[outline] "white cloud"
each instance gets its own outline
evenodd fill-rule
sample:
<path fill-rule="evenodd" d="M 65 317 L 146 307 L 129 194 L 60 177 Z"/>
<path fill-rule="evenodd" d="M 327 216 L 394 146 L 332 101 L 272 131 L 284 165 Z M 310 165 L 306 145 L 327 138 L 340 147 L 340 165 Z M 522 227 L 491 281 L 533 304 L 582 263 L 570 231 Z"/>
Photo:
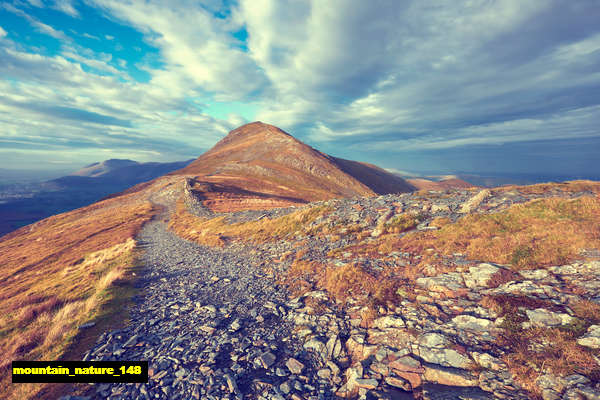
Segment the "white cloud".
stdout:
<path fill-rule="evenodd" d="M 93 35 L 87 33 L 83 33 L 82 36 L 83 36 L 90 39 L 96 40 L 100 40 L 101 39 Z"/>
<path fill-rule="evenodd" d="M 55 0 L 53 5 L 53 9 L 54 8 L 60 11 L 73 17 L 78 17 L 79 15 L 78 11 L 75 8 L 73 4 L 72 0 Z"/>
<path fill-rule="evenodd" d="M 22 10 L 17 8 L 10 4 L 4 4 L 3 7 L 6 10 L 24 18 L 35 28 L 41 33 L 43 33 L 60 40 L 67 41 L 71 39 L 61 31 L 56 29 L 49 25 L 42 22 L 26 13 Z"/>
<path fill-rule="evenodd" d="M 582 93 L 600 85 L 600 75 L 590 69 L 597 61 L 597 36 L 586 36 L 593 27 L 593 17 L 588 17 L 587 24 L 574 28 L 593 8 L 591 4 L 562 8 L 552 2 L 532 1 L 525 4 L 517 0 L 503 1 L 438 2 L 435 8 L 418 1 L 400 3 L 395 1 L 355 2 L 350 6 L 344 1 L 289 2 L 272 0 L 242 0 L 234 18 L 248 29 L 250 54 L 270 79 L 273 90 L 268 94 L 274 101 L 265 101 L 257 119 L 279 123 L 292 132 L 297 128 L 313 142 L 369 141 L 371 137 L 375 138 L 374 148 L 385 148 L 386 137 L 416 148 L 465 145 L 473 143 L 571 137 L 569 131 L 551 124 L 535 127 L 520 123 L 513 126 L 514 134 L 496 132 L 492 138 L 479 138 L 480 132 L 469 127 L 492 123 L 504 128 L 513 121 L 532 119 L 548 121 L 564 118 L 575 132 L 578 124 L 587 125 L 591 120 L 566 118 L 568 110 L 584 108 L 594 103 L 593 94 L 563 96 L 571 91 Z M 550 40 L 559 25 L 567 32 Z M 569 30 L 582 31 L 575 36 L 569 38 Z M 561 44 L 566 38 L 569 44 L 563 48 Z"/>
<path fill-rule="evenodd" d="M 7 35 L 7 33 L 0 25 L 0 38 L 2 38 Z"/>
<path fill-rule="evenodd" d="M 88 146 L 118 144 L 132 147 L 141 142 L 166 154 L 180 143 L 189 143 L 190 148 L 208 148 L 229 129 L 246 121 L 238 113 L 223 113 L 225 120 L 214 119 L 190 99 L 212 99 L 221 102 L 249 102 L 258 107 L 257 119 L 274 124 L 317 145 L 353 145 L 360 150 L 433 149 L 537 139 L 587 137 L 596 135 L 598 103 L 600 34 L 593 17 L 593 1 L 567 6 L 550 1 L 440 1 L 434 6 L 418 1 L 377 0 L 372 2 L 340 0 L 323 1 L 241 0 L 231 14 L 221 13 L 227 2 L 216 0 L 205 2 L 154 0 L 97 0 L 85 4 L 98 6 L 109 18 L 141 30 L 147 43 L 157 48 L 163 67 L 155 68 L 141 62 L 135 65 L 150 74 L 150 83 L 135 83 L 121 70 L 135 63 L 80 47 L 62 32 L 8 4 L 2 7 L 27 19 L 37 30 L 63 40 L 60 56 L 48 57 L 26 51 L 5 37 L 0 43 L 0 73 L 18 82 L 0 88 L 12 103 L 0 109 L 0 132 L 22 131 L 32 141 L 37 131 L 54 132 L 48 137 L 87 141 Z M 247 52 L 231 34 L 242 28 L 248 30 Z M 60 118 L 47 112 L 50 103 L 60 107 Z M 110 75 L 100 76 L 85 71 L 80 64 Z M 66 11 L 74 2 L 61 2 L 68 15 L 77 15 Z M 36 108 L 21 107 L 27 100 Z"/>
<path fill-rule="evenodd" d="M 89 67 L 94 68 L 100 71 L 108 72 L 125 78 L 130 79 L 128 76 L 106 62 L 102 60 L 98 59 L 84 57 L 76 53 L 74 49 L 68 49 L 62 52 L 62 56 L 66 58 L 71 59 L 78 62 L 86 65 Z"/>
<path fill-rule="evenodd" d="M 199 155 L 205 149 L 211 146 L 239 121 L 219 121 L 186 104 L 185 91 L 175 92 L 153 84 L 143 84 L 120 81 L 113 76 L 101 76 L 86 72 L 79 66 L 80 62 L 97 69 L 116 74 L 116 70 L 101 58 L 108 59 L 110 55 L 92 54 L 84 57 L 78 47 L 65 48 L 62 55 L 50 57 L 19 50 L 9 40 L 0 45 L 0 57 L 4 61 L 0 66 L 0 74 L 13 80 L 0 80 L 0 138 L 6 151 L 45 149 L 50 154 L 69 154 L 72 159 L 87 162 L 98 147 L 119 151 L 143 161 L 152 161 L 182 159 Z M 170 110 L 180 110 L 185 112 L 174 115 Z"/>
<path fill-rule="evenodd" d="M 231 22 L 218 19 L 198 5 L 189 4 L 185 7 L 173 7 L 172 1 L 147 1 L 136 0 L 126 3 L 114 0 L 98 0 L 96 3 L 115 16 L 133 25 L 147 34 L 153 44 L 160 49 L 162 58 L 166 64 L 163 70 L 153 73 L 152 82 L 160 86 L 167 85 L 178 90 L 186 87 L 192 90 L 216 93 L 218 101 L 239 100 L 245 98 L 251 93 L 263 88 L 267 82 L 262 72 L 245 52 L 231 45 L 236 41 L 230 34 Z"/>

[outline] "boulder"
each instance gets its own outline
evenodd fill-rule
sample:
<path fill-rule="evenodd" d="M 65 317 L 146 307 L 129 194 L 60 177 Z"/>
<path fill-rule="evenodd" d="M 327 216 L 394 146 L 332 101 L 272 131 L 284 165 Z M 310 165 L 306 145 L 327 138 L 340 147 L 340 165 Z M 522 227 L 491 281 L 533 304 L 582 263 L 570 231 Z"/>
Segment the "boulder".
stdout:
<path fill-rule="evenodd" d="M 461 213 L 470 213 L 480 205 L 485 199 L 491 195 L 490 189 L 484 189 L 464 203 L 459 211 Z"/>
<path fill-rule="evenodd" d="M 422 378 L 426 381 L 449 386 L 474 387 L 478 386 L 479 382 L 478 377 L 465 370 L 453 368 L 447 368 L 436 366 L 425 366 L 425 371 Z"/>
<path fill-rule="evenodd" d="M 425 334 L 420 337 L 418 345 L 416 346 L 418 355 L 427 362 L 447 367 L 462 368 L 468 368 L 472 361 L 466 356 L 451 348 L 454 344 L 444 336 L 438 333 L 434 333 L 430 332 Z"/>
<path fill-rule="evenodd" d="M 294 358 L 289 358 L 287 362 L 286 363 L 287 368 L 289 369 L 292 374 L 296 374 L 297 375 L 301 374 L 304 368 L 304 364 Z"/>
<path fill-rule="evenodd" d="M 409 381 L 400 377 L 390 376 L 386 377 L 384 381 L 389 385 L 393 387 L 399 388 L 405 391 L 410 391 L 412 390 L 412 386 Z"/>
<path fill-rule="evenodd" d="M 507 368 L 505 363 L 499 359 L 487 353 L 472 352 L 470 354 L 477 364 L 484 368 L 489 369 L 495 371 L 501 371 Z"/>
<path fill-rule="evenodd" d="M 389 363 L 389 366 L 397 376 L 398 376 L 409 382 L 412 388 L 416 388 L 422 385 L 422 375 L 425 369 L 422 367 L 420 362 L 409 356 L 403 356 Z"/>
<path fill-rule="evenodd" d="M 600 349 L 600 325 L 591 325 L 588 329 L 585 335 L 578 339 L 577 338 L 577 343 L 582 346 L 588 347 L 594 349 Z"/>
<path fill-rule="evenodd" d="M 363 337 L 359 335 L 352 335 L 346 342 L 346 348 L 349 355 L 355 360 L 361 361 L 367 358 L 371 355 L 376 353 L 377 349 L 377 345 L 370 345 L 365 342 Z"/>
<path fill-rule="evenodd" d="M 494 274 L 498 272 L 501 268 L 497 266 L 487 263 L 482 263 L 476 266 L 471 266 L 469 269 L 469 273 L 464 273 L 463 276 L 465 285 L 469 288 L 487 287 L 490 280 Z"/>
<path fill-rule="evenodd" d="M 397 328 L 404 328 L 405 324 L 401 317 L 393 315 L 390 315 L 375 319 L 372 324 L 373 327 L 378 329 Z"/>
<path fill-rule="evenodd" d="M 458 315 L 451 320 L 452 323 L 457 329 L 488 333 L 494 325 L 492 321 L 487 319 L 482 318 L 478 318 L 470 315 Z"/>
<path fill-rule="evenodd" d="M 464 286 L 462 274 L 456 272 L 452 272 L 432 277 L 419 278 L 416 280 L 416 284 L 431 292 L 441 293 L 448 297 L 458 297 L 468 291 Z"/>
<path fill-rule="evenodd" d="M 546 327 L 554 327 L 571 323 L 574 319 L 573 317 L 565 313 L 558 313 L 546 310 L 547 309 L 540 308 L 533 310 L 526 310 L 525 312 L 530 321 L 532 325 Z"/>

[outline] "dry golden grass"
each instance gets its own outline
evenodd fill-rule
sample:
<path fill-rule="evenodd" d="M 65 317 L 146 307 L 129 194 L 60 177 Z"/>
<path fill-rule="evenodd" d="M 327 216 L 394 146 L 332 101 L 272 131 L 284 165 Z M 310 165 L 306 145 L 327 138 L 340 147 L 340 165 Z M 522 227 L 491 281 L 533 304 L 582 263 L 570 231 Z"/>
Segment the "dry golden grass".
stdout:
<path fill-rule="evenodd" d="M 572 181 L 560 183 L 545 183 L 523 186 L 511 185 L 503 186 L 498 188 L 492 189 L 492 192 L 497 193 L 503 193 L 509 191 L 517 191 L 524 194 L 541 194 L 548 193 L 552 191 L 568 193 L 573 193 L 589 191 L 595 193 L 600 193 L 600 182 L 587 180 L 575 180 L 577 181 Z"/>
<path fill-rule="evenodd" d="M 557 328 L 532 328 L 509 334 L 502 338 L 502 344 L 511 350 L 503 358 L 511 373 L 520 385 L 534 395 L 540 396 L 539 388 L 535 385 L 535 381 L 542 373 L 549 372 L 556 375 L 565 376 L 573 374 L 583 374 L 595 380 L 600 376 L 600 370 L 590 350 L 578 345 L 574 336 L 570 331 Z"/>
<path fill-rule="evenodd" d="M 150 204 L 131 195 L 104 201 L 84 208 L 52 217 L 21 229 L 3 237 L 0 246 L 3 267 L 0 271 L 0 307 L 3 311 L 0 327 L 0 351 L 3 355 L 0 365 L 2 376 L 0 383 L 0 397 L 18 399 L 39 397 L 38 391 L 47 391 L 49 385 L 10 385 L 10 376 L 7 369 L 11 361 L 17 359 L 33 360 L 56 359 L 78 346 L 74 340 L 77 334 L 77 326 L 91 319 L 101 322 L 108 313 L 114 312 L 114 300 L 122 301 L 121 297 L 132 291 L 119 287 L 122 281 L 130 278 L 128 271 L 133 265 L 134 236 L 140 228 L 155 212 Z"/>
<path fill-rule="evenodd" d="M 508 315 L 515 315 L 520 313 L 519 307 L 525 307 L 530 309 L 543 308 L 556 311 L 562 311 L 562 309 L 558 306 L 549 301 L 534 298 L 525 296 L 501 295 L 495 295 L 493 296 L 484 296 L 481 300 L 482 306 L 492 310 L 501 317 Z"/>
<path fill-rule="evenodd" d="M 421 214 L 402 213 L 395 216 L 384 225 L 384 233 L 400 233 L 411 229 L 415 227 L 425 219 Z"/>
<path fill-rule="evenodd" d="M 519 275 L 511 270 L 506 269 L 502 268 L 493 274 L 491 276 L 487 286 L 490 288 L 495 288 L 500 286 L 506 283 L 511 281 L 515 281 L 519 279 Z"/>
<path fill-rule="evenodd" d="M 171 217 L 169 228 L 181 237 L 204 245 L 222 247 L 230 240 L 237 240 L 254 243 L 260 243 L 281 240 L 301 233 L 307 235 L 323 234 L 324 224 L 313 227 L 307 226 L 320 217 L 331 212 L 331 208 L 327 206 L 317 206 L 299 210 L 287 215 L 272 219 L 266 218 L 256 221 L 252 221 L 243 223 L 227 224 L 224 217 L 209 219 L 197 217 L 188 212 L 182 202 L 178 202 L 176 211 Z"/>
<path fill-rule="evenodd" d="M 504 318 L 504 322 L 500 325 L 505 330 L 498 340 L 498 344 L 506 348 L 508 352 L 503 358 L 516 380 L 536 398 L 541 395 L 534 381 L 542 374 L 546 372 L 564 376 L 575 373 L 582 373 L 595 379 L 600 377 L 600 369 L 593 357 L 593 352 L 577 344 L 575 339 L 586 331 L 588 326 L 600 318 L 599 305 L 594 305 L 590 311 L 588 301 L 574 303 L 570 306 L 575 312 L 577 317 L 585 319 L 576 319 L 574 323 L 560 328 L 537 328 L 523 329 L 521 323 L 527 321 L 527 316 L 518 308 L 523 307 L 530 309 L 541 308 L 557 311 L 565 311 L 560 307 L 550 302 L 523 296 L 499 295 L 495 296 L 484 296 L 481 301 L 482 306 L 490 309 Z"/>
<path fill-rule="evenodd" d="M 442 227 L 452 223 L 451 219 L 446 217 L 435 217 L 429 224 L 429 226 L 440 228 L 442 228 Z"/>
<path fill-rule="evenodd" d="M 294 295 L 299 295 L 316 288 L 326 290 L 334 301 L 344 304 L 349 297 L 374 308 L 381 305 L 385 306 L 389 303 L 395 303 L 398 299 L 397 291 L 401 284 L 399 280 L 392 277 L 391 271 L 378 274 L 368 271 L 359 264 L 355 263 L 338 266 L 326 265 L 313 261 L 301 260 L 297 258 L 287 271 L 282 283 L 286 284 Z"/>
<path fill-rule="evenodd" d="M 599 197 L 585 196 L 572 200 L 553 198 L 536 200 L 513 206 L 502 212 L 491 214 L 474 214 L 466 216 L 455 223 L 442 226 L 438 231 L 409 234 L 396 241 L 395 246 L 422 255 L 425 249 L 432 248 L 439 254 L 465 253 L 470 259 L 490 261 L 502 264 L 511 264 L 516 270 L 551 265 L 559 265 L 575 260 L 582 248 L 600 248 L 600 201 Z M 423 260 L 431 263 L 431 258 Z"/>
<path fill-rule="evenodd" d="M 569 304 L 569 306 L 574 313 L 576 317 L 581 319 L 585 321 L 588 325 L 600 323 L 600 305 L 596 302 L 588 300 L 579 300 Z"/>

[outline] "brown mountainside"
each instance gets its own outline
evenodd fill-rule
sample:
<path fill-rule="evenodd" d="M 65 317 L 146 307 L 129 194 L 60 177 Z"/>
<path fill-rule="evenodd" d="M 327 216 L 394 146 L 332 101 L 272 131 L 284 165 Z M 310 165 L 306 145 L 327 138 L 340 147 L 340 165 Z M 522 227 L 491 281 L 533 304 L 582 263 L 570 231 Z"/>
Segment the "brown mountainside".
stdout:
<path fill-rule="evenodd" d="M 170 174 L 194 176 L 197 183 L 193 188 L 206 205 L 215 210 L 229 211 L 247 208 L 258 208 L 266 206 L 279 206 L 338 197 L 369 196 L 380 194 L 409 192 L 415 189 L 404 180 L 372 165 L 336 158 L 323 153 L 301 142 L 277 127 L 260 122 L 253 122 L 240 127 L 232 131 L 212 148 L 186 167 Z"/>
<path fill-rule="evenodd" d="M 445 190 L 449 189 L 470 188 L 477 187 L 461 179 L 456 178 L 452 178 L 436 181 L 420 178 L 416 178 L 414 179 L 407 179 L 408 183 L 415 187 L 416 189 L 421 190 Z"/>

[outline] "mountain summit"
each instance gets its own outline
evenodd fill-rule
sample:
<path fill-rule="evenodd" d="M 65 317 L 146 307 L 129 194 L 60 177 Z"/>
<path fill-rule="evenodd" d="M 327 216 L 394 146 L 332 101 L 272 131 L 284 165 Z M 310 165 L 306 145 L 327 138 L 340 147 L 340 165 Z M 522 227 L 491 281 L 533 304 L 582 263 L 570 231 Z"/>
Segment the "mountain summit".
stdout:
<path fill-rule="evenodd" d="M 79 170 L 70 175 L 76 176 L 97 177 L 102 176 L 121 168 L 139 165 L 139 163 L 135 161 L 126 159 L 110 159 L 102 162 L 98 162 L 90 164 Z"/>
<path fill-rule="evenodd" d="M 408 192 L 415 189 L 403 179 L 372 165 L 337 158 L 315 150 L 277 127 L 257 121 L 244 125 L 232 131 L 212 148 L 186 167 L 170 175 L 194 175 L 197 182 L 204 184 L 198 186 L 209 206 L 215 201 L 217 196 L 208 193 L 227 192 L 230 203 L 236 201 L 231 197 L 246 198 L 260 193 L 260 197 L 269 196 L 271 202 L 303 202 L 327 199 L 337 197 L 368 196 L 380 194 Z"/>

